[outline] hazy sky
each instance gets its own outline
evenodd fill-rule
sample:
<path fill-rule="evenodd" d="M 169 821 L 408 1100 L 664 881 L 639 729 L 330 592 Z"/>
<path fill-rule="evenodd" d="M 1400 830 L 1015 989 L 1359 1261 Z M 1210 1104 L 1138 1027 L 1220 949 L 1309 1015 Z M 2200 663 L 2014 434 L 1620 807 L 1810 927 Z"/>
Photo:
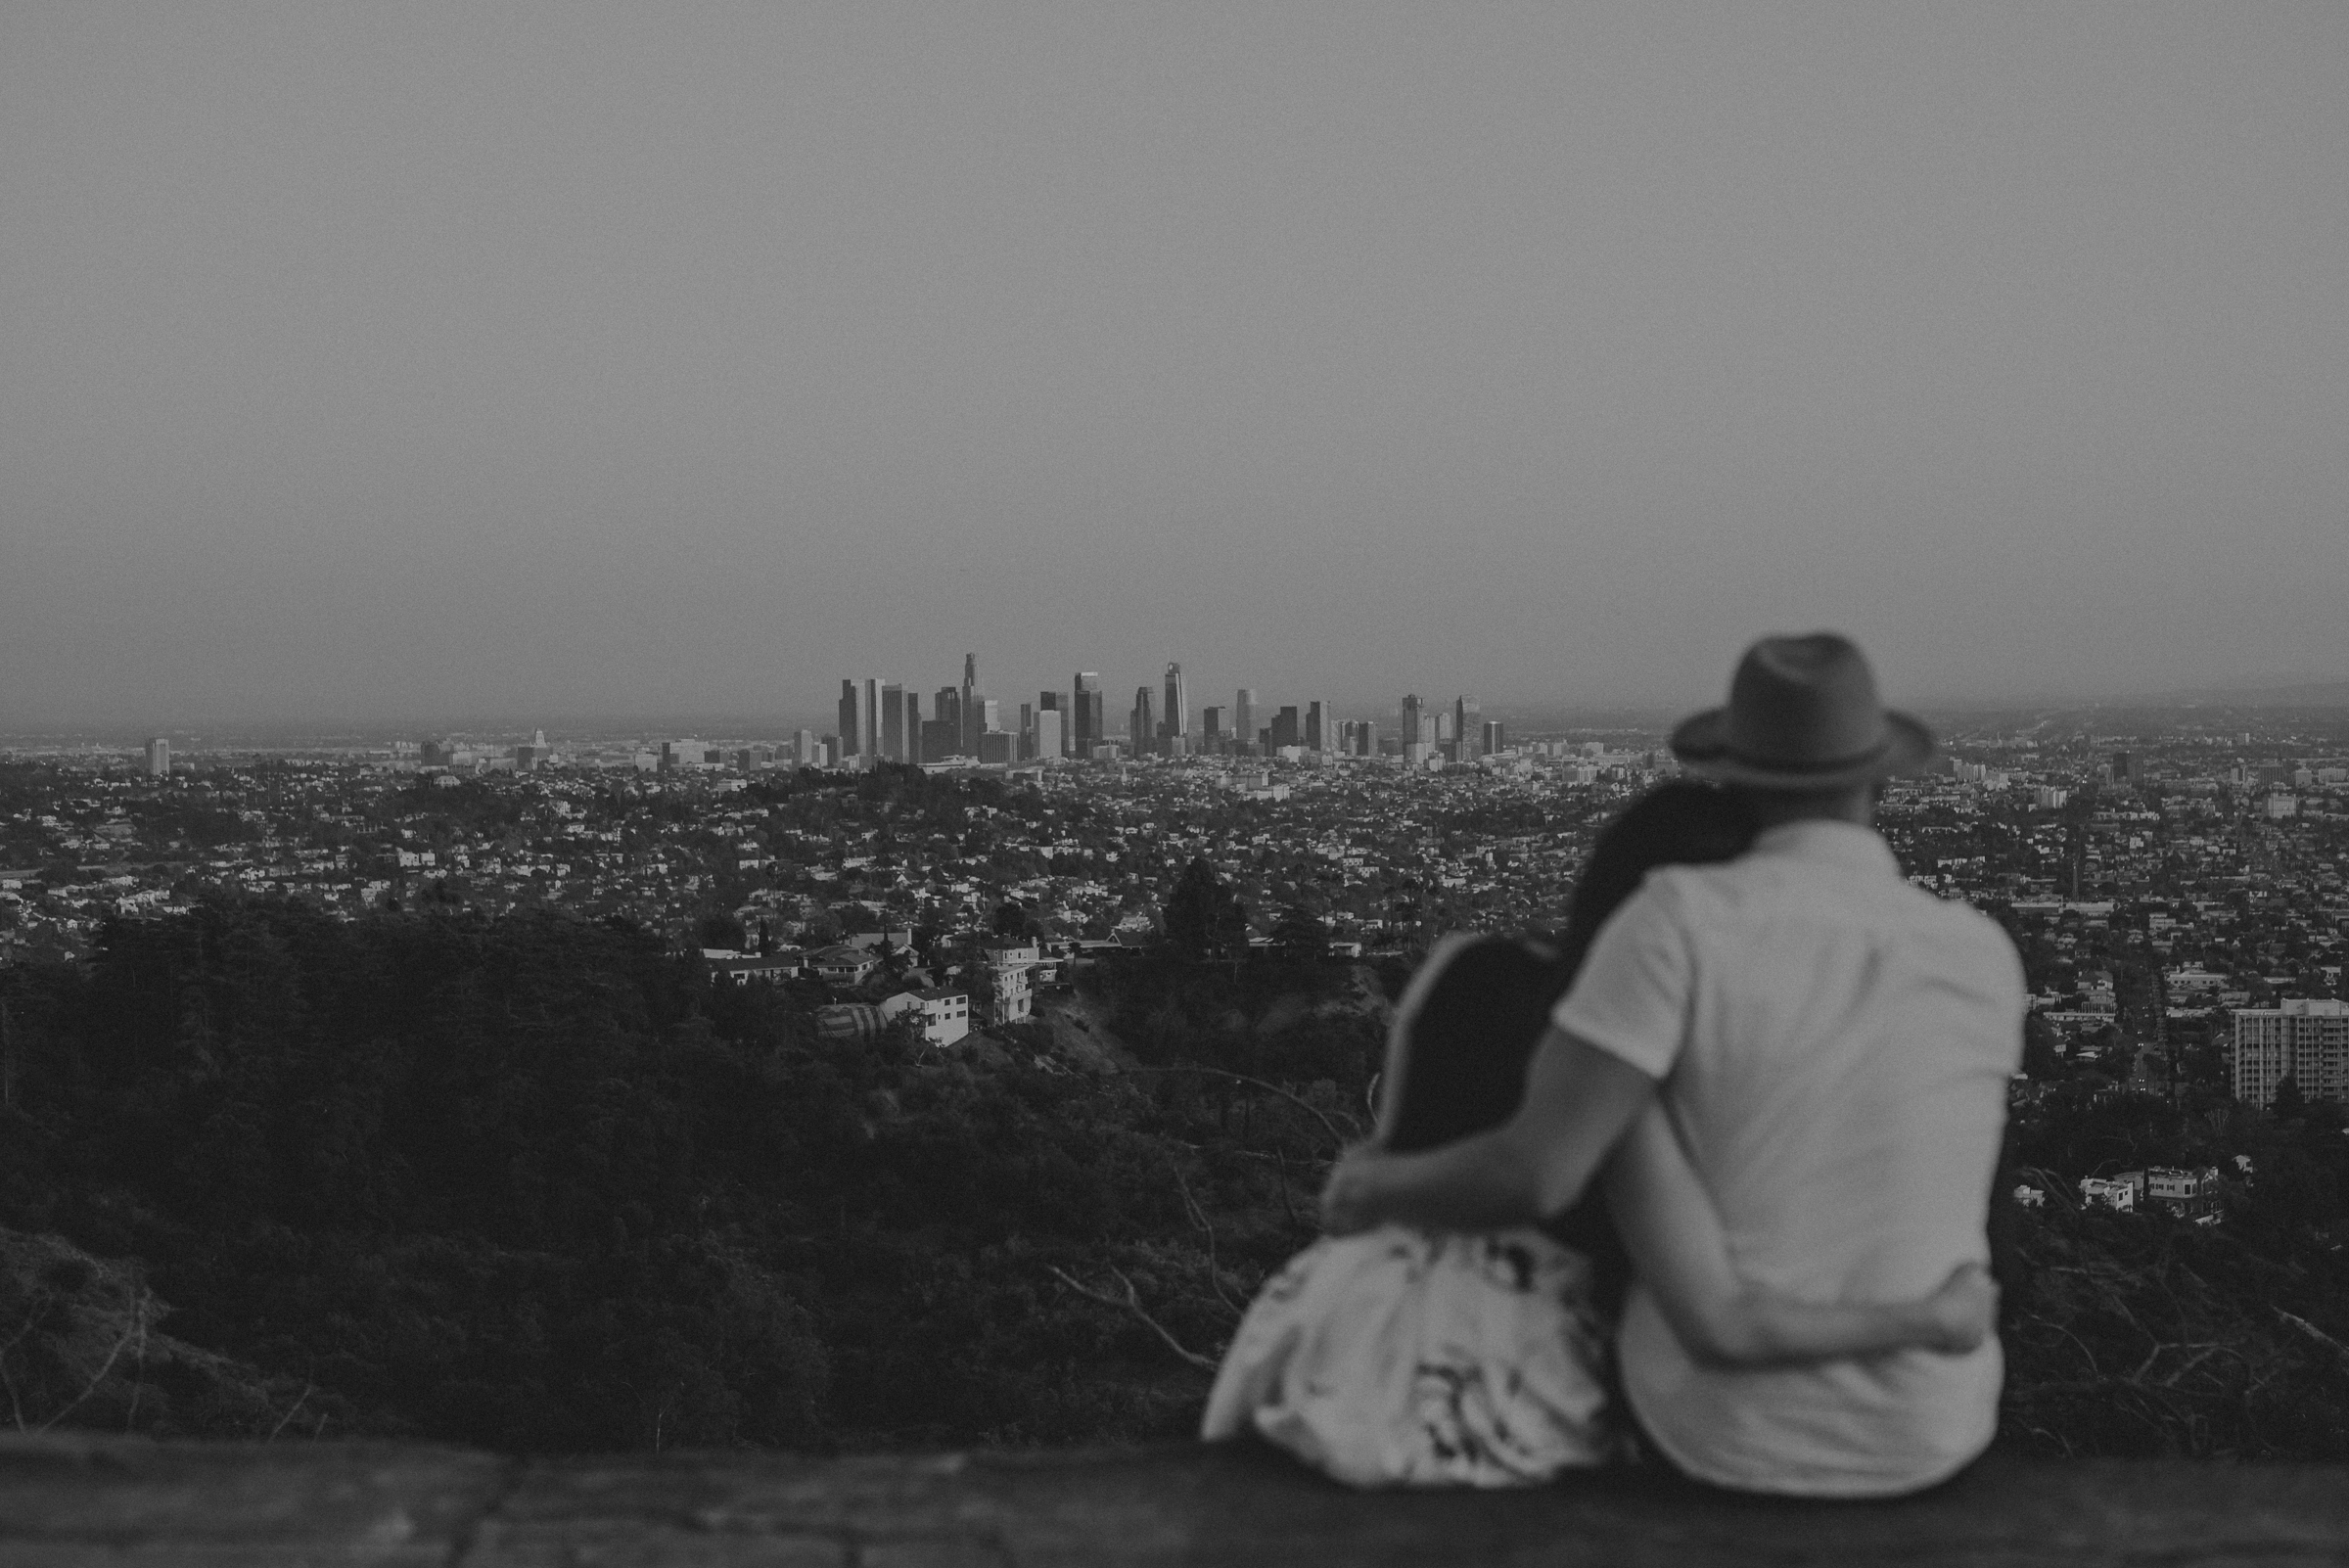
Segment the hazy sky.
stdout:
<path fill-rule="evenodd" d="M 2349 676 L 2349 4 L 2300 5 L 29 5 L 0 9 L 0 721 L 826 711 L 844 673 L 944 685 L 975 649 L 987 688 L 1009 701 L 1099 669 L 1114 712 L 1180 658 L 1200 705 L 1238 685 L 1387 712 L 1405 689 L 1514 702 L 1707 702 L 1750 635 L 1831 623 L 1868 643 L 1891 695 L 1914 702 L 2120 692 L 2293 671 Z"/>

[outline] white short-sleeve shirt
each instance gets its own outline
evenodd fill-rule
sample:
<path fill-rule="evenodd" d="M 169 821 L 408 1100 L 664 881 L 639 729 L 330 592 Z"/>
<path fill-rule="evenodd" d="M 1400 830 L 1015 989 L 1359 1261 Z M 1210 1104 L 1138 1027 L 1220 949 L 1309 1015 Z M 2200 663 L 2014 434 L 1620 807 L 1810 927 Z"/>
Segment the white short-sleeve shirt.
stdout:
<path fill-rule="evenodd" d="M 1750 853 L 1727 864 L 1660 868 L 1601 930 L 1575 986 L 1553 1013 L 1556 1025 L 1662 1081 L 1659 1096 L 1723 1218 L 1736 1271 L 1752 1282 L 1800 1298 L 1887 1300 L 1925 1294 L 1961 1262 L 1986 1260 L 1985 1218 L 2010 1077 L 2019 1062 L 2025 989 L 2012 945 L 1988 916 L 1911 887 L 1879 835 L 1851 823 L 1805 820 L 1765 831 Z M 1810 1496 L 1884 1496 L 1916 1490 L 1949 1476 L 1980 1453 L 1994 1436 L 2004 1360 L 1996 1338 L 1963 1358 L 1913 1352 L 1790 1368 L 1728 1370 L 1700 1366 L 1683 1351 L 1651 1296 L 1634 1284 L 1618 1345 L 1628 1397 L 1652 1438 L 1686 1473 L 1727 1487 Z"/>

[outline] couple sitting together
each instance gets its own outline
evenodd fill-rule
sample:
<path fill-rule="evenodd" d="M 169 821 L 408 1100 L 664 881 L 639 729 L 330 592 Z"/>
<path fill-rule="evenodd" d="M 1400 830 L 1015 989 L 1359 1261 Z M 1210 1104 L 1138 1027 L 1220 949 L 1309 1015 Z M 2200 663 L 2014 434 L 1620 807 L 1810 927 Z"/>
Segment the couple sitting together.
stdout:
<path fill-rule="evenodd" d="M 1227 1351 L 1202 1424 L 1211 1440 L 1252 1430 L 1344 1482 L 1520 1486 L 1638 1453 L 1704 1483 L 1753 1492 L 1857 1499 L 1933 1486 L 1973 1459 L 1993 1438 L 2003 1370 L 1984 1226 L 2025 1006 L 2020 963 L 1995 922 L 1910 886 L 1870 820 L 1881 779 L 1923 762 L 1933 746 L 1921 723 L 1880 707 L 1865 660 L 1850 641 L 1825 633 L 1758 641 L 1737 668 L 1727 705 L 1681 724 L 1671 745 L 1697 781 L 1665 784 L 1601 833 L 1556 941 L 1451 937 L 1432 953 L 1395 1011 L 1375 1138 L 1341 1158 L 1322 1196 L 1325 1235 L 1267 1283 Z"/>

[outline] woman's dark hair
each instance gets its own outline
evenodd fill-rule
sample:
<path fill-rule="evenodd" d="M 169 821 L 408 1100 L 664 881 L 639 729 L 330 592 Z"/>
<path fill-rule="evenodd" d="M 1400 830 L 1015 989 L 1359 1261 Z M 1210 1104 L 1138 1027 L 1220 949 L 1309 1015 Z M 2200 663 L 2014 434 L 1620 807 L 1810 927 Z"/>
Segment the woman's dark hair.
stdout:
<path fill-rule="evenodd" d="M 1556 1000 L 1569 988 L 1600 927 L 1658 865 L 1719 862 L 1735 857 L 1749 849 L 1759 826 L 1746 802 L 1711 784 L 1674 780 L 1649 791 L 1601 831 L 1570 899 L 1567 922 L 1552 951 L 1525 939 L 1498 936 L 1477 939 L 1456 952 L 1427 992 L 1388 1072 L 1401 1082 L 1388 1086 L 1394 1103 L 1384 1141 L 1388 1151 L 1402 1153 L 1434 1147 L 1500 1125 L 1514 1115 L 1522 1099 L 1528 1062 Z"/>

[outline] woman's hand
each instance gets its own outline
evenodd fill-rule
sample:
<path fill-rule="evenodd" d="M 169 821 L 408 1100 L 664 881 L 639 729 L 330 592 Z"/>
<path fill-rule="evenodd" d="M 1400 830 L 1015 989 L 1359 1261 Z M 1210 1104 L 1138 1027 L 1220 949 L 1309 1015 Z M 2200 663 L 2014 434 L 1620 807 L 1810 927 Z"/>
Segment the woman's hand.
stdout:
<path fill-rule="evenodd" d="M 1924 1348 L 1943 1354 L 1967 1354 L 1979 1347 L 1994 1331 L 2001 1291 L 1982 1264 L 1970 1263 L 1957 1267 L 1922 1304 L 1931 1337 Z"/>
<path fill-rule="evenodd" d="M 1384 1157 L 1373 1143 L 1360 1143 L 1344 1150 L 1328 1176 L 1320 1199 L 1321 1222 L 1323 1232 L 1337 1237 L 1364 1230 L 1379 1222 L 1380 1217 L 1373 1209 L 1377 1167 Z"/>

